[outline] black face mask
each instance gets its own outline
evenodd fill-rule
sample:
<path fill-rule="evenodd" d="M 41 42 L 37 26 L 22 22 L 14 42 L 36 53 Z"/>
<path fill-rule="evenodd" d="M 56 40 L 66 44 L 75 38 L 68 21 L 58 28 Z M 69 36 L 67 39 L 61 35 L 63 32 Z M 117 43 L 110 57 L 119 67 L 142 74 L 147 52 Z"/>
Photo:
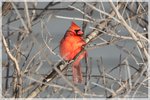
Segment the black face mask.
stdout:
<path fill-rule="evenodd" d="M 78 32 L 82 30 L 79 29 L 77 30 L 75 30 L 77 36 L 82 36 L 84 34 L 78 34 Z"/>

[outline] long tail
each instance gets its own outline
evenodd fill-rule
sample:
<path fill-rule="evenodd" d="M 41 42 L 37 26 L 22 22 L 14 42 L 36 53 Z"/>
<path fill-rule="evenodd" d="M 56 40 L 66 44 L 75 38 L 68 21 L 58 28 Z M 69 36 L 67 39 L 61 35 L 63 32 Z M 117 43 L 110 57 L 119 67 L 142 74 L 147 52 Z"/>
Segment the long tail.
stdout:
<path fill-rule="evenodd" d="M 82 74 L 80 63 L 81 62 L 74 62 L 72 67 L 73 77 L 73 81 L 76 85 L 76 83 L 81 83 L 83 79 Z"/>
<path fill-rule="evenodd" d="M 84 80 L 83 79 L 80 63 L 81 59 L 84 59 L 82 58 L 87 57 L 87 52 L 85 52 L 81 55 L 80 55 L 78 59 L 73 63 L 72 68 L 73 77 L 73 81 L 76 85 L 76 83 L 80 83 Z"/>

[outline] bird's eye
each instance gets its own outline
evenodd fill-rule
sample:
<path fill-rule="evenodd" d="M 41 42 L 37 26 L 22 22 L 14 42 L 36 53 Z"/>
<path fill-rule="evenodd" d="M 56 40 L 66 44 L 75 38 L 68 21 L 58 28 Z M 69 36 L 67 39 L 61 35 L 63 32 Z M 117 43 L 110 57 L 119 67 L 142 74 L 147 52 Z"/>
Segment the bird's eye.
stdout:
<path fill-rule="evenodd" d="M 83 34 L 83 32 L 79 29 L 77 30 L 75 30 L 75 34 L 78 36 L 82 36 Z"/>
<path fill-rule="evenodd" d="M 80 30 L 79 28 L 79 30 L 75 30 L 75 31 L 77 35 Z"/>

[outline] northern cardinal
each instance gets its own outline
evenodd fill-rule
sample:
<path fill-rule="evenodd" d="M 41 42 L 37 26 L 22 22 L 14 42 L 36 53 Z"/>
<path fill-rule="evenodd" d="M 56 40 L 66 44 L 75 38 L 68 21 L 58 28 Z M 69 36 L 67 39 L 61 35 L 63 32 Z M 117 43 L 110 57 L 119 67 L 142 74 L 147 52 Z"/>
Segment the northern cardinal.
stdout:
<path fill-rule="evenodd" d="M 66 32 L 64 36 L 60 42 L 60 48 L 59 46 L 60 52 L 60 54 L 62 58 L 66 61 L 68 61 L 73 60 L 76 55 L 80 52 L 85 44 L 86 44 L 82 36 L 83 36 L 84 33 L 81 31 L 80 27 L 73 22 L 72 22 L 70 27 L 69 28 Z M 73 81 L 75 83 L 81 83 L 83 79 L 82 76 L 81 68 L 80 64 L 80 60 L 87 55 L 86 51 L 84 51 L 84 52 L 80 54 L 78 58 L 77 57 L 76 61 L 74 61 L 72 65 Z"/>

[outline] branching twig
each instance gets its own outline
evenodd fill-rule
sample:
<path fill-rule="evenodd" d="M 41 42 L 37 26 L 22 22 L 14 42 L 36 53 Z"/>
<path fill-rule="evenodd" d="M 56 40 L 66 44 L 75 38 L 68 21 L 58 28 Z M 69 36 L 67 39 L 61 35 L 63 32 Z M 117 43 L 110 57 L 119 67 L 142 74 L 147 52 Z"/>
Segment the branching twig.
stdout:
<path fill-rule="evenodd" d="M 4 37 L 5 36 L 2 36 L 2 40 L 4 47 L 6 51 L 6 52 L 12 61 L 14 62 L 16 71 L 17 71 L 17 77 L 18 81 L 17 86 L 18 84 L 17 88 L 17 92 L 18 90 L 16 97 L 21 97 L 21 91 L 22 93 L 21 89 L 22 90 L 21 86 L 22 82 L 21 76 L 21 72 L 18 62 L 14 56 L 13 56 L 8 48 L 8 46 Z"/>

